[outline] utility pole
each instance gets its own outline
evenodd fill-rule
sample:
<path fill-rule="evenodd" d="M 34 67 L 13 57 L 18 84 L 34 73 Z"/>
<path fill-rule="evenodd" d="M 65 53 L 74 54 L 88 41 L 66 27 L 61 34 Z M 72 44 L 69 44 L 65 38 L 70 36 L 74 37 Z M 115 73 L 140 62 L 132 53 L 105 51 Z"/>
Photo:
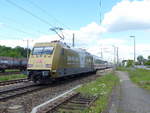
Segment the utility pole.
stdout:
<path fill-rule="evenodd" d="M 29 41 L 31 40 L 26 39 L 28 40 L 22 40 L 24 41 L 28 44 L 26 45 L 27 49 L 27 55 L 26 56 L 28 61 L 29 55 Z M 33 41 L 33 40 L 32 39 L 32 41 Z"/>
<path fill-rule="evenodd" d="M 136 46 L 135 35 L 134 37 L 133 35 L 129 37 L 133 38 L 134 44 L 134 65 L 136 61 Z"/>
<path fill-rule="evenodd" d="M 72 43 L 72 47 L 76 46 L 75 45 L 75 34 L 73 33 Z"/>
<path fill-rule="evenodd" d="M 101 57 L 103 60 L 103 48 L 101 48 Z"/>
<path fill-rule="evenodd" d="M 116 48 L 113 44 L 112 46 L 114 50 L 114 64 L 116 64 Z"/>
<path fill-rule="evenodd" d="M 101 20 L 102 12 L 102 1 L 100 0 L 99 4 L 100 8 L 100 26 L 101 24 L 102 18 Z"/>
<path fill-rule="evenodd" d="M 117 64 L 118 66 L 119 62 L 119 47 L 117 47 L 113 45 L 112 46 L 114 49 L 114 64 L 118 63 Z"/>
<path fill-rule="evenodd" d="M 117 66 L 119 63 L 119 47 L 116 47 L 117 51 Z"/>

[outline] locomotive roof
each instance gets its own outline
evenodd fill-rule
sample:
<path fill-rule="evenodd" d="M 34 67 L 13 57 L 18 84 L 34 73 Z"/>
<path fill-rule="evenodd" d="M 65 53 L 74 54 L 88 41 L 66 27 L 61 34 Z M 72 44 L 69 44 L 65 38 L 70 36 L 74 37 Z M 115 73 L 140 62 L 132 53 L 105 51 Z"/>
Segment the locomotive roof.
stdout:
<path fill-rule="evenodd" d="M 41 45 L 39 46 L 44 45 L 42 46 L 52 44 L 58 44 L 62 46 L 63 48 L 70 49 L 79 53 L 81 53 L 91 55 L 91 54 L 84 49 L 80 48 L 73 48 L 67 45 L 66 43 L 59 41 L 56 40 L 56 41 L 47 42 L 37 43 L 34 45 L 37 46 Z"/>
<path fill-rule="evenodd" d="M 69 48 L 71 47 L 67 45 L 67 44 L 60 41 L 55 40 L 57 41 L 45 42 L 41 42 L 35 43 L 35 46 L 39 46 L 43 45 L 43 46 L 51 44 L 60 44 L 62 47 Z"/>

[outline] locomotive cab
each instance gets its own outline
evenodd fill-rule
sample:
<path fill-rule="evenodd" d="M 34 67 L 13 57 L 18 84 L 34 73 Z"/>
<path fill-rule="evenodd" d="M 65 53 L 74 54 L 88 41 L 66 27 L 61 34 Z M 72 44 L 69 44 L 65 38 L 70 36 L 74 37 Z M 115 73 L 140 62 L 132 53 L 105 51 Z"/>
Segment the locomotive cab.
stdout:
<path fill-rule="evenodd" d="M 50 78 L 51 80 L 53 75 L 54 77 L 54 73 L 52 73 L 52 69 L 53 57 L 55 53 L 55 49 L 57 48 L 57 44 L 55 43 L 36 43 L 33 48 L 29 58 L 27 70 L 28 70 L 28 78 L 33 81 L 36 82 L 36 81 L 43 82 L 50 81 Z"/>

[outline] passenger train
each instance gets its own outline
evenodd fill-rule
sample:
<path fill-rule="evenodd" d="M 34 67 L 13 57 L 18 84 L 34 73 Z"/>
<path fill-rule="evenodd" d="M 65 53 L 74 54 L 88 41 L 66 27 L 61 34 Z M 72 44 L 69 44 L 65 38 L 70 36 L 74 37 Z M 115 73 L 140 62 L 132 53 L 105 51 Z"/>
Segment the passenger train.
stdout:
<path fill-rule="evenodd" d="M 34 46 L 29 58 L 28 63 L 27 71 L 29 79 L 35 82 L 39 81 L 37 82 L 43 83 L 51 81 L 51 80 L 66 76 L 74 75 L 83 73 L 94 72 L 99 69 L 102 69 L 107 68 L 107 62 L 102 60 L 99 58 L 90 54 L 90 53 L 82 49 L 71 48 L 64 43 L 59 41 L 51 41 L 53 42 L 45 43 L 36 43 Z"/>

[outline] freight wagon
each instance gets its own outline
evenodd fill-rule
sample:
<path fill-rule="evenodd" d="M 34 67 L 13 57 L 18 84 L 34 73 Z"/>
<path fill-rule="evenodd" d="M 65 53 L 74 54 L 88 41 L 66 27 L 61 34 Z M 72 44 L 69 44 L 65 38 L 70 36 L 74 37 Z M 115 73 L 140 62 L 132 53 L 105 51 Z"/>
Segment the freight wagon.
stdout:
<path fill-rule="evenodd" d="M 19 69 L 20 71 L 25 70 L 26 70 L 27 66 L 27 59 L 25 58 L 19 58 L 5 57 L 0 57 L 0 70 L 1 72 L 5 72 L 6 69 Z"/>

